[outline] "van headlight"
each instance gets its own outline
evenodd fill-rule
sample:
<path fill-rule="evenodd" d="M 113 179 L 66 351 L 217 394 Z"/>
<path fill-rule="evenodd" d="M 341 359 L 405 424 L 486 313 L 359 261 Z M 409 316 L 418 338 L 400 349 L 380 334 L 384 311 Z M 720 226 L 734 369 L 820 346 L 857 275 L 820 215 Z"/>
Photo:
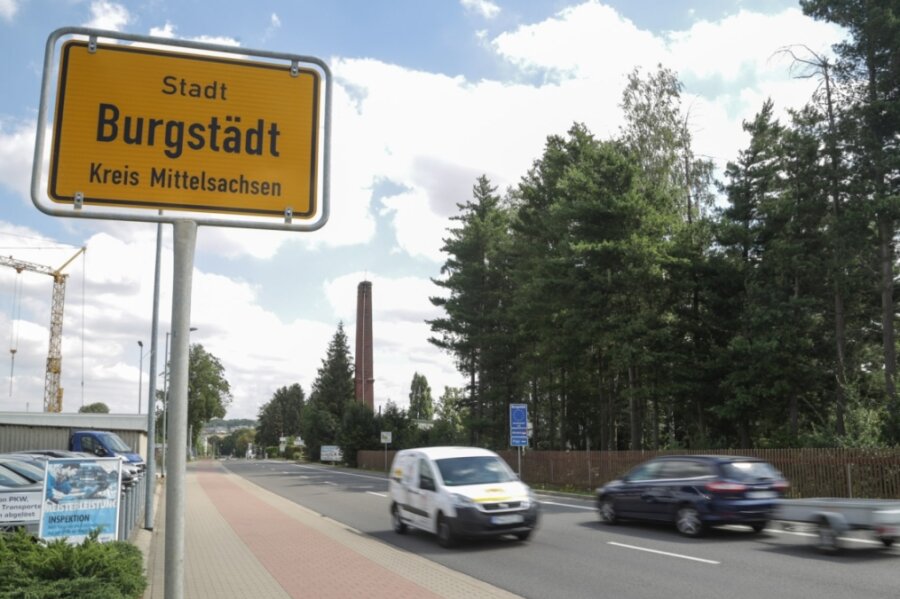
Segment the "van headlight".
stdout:
<path fill-rule="evenodd" d="M 521 503 L 521 507 L 524 509 L 529 509 L 533 505 L 538 503 L 537 499 L 533 492 L 529 489 L 526 497 Z"/>
<path fill-rule="evenodd" d="M 459 494 L 452 494 L 451 496 L 453 503 L 454 507 L 475 507 L 474 502 L 469 497 Z"/>

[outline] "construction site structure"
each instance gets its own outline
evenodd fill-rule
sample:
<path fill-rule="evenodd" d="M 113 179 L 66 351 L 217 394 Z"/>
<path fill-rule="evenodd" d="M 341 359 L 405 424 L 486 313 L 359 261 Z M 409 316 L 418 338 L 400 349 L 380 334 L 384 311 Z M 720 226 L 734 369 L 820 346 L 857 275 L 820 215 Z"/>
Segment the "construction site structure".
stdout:
<path fill-rule="evenodd" d="M 44 412 L 58 413 L 62 411 L 63 390 L 60 386 L 61 370 L 61 347 L 66 280 L 68 275 L 61 273 L 67 266 L 87 249 L 83 246 L 73 256 L 57 269 L 16 259 L 10 256 L 0 256 L 0 265 L 10 266 L 20 273 L 26 270 L 48 275 L 53 277 L 53 285 L 51 309 L 49 345 L 45 378 L 44 401 Z"/>

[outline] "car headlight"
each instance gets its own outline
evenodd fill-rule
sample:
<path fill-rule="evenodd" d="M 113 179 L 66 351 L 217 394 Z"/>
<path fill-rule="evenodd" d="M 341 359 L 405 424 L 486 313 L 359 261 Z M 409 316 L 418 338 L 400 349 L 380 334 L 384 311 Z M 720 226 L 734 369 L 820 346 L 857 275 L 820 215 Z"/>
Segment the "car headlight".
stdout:
<path fill-rule="evenodd" d="M 473 501 L 470 498 L 460 494 L 451 494 L 454 506 L 459 507 L 474 507 L 475 505 Z"/>
<path fill-rule="evenodd" d="M 538 501 L 535 495 L 531 489 L 528 489 L 526 498 L 520 502 L 523 509 L 529 509 L 533 505 L 537 505 Z"/>

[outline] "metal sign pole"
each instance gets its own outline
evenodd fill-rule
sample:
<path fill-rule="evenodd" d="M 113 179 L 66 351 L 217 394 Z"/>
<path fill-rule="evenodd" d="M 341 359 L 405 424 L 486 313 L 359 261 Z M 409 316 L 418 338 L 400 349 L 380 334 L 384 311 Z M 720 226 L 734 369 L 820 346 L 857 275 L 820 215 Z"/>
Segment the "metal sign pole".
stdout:
<path fill-rule="evenodd" d="M 153 305 L 151 331 L 151 349 L 147 431 L 148 439 L 146 485 L 144 529 L 153 530 L 154 512 L 153 500 L 156 488 L 155 423 L 156 417 L 156 391 L 158 343 L 158 325 L 160 274 L 160 263 L 162 236 L 162 223 L 157 223 L 157 231 Z"/>
<path fill-rule="evenodd" d="M 172 372 L 169 433 L 172 443 L 167 465 L 165 545 L 165 599 L 183 599 L 184 577 L 185 476 L 186 469 L 189 337 L 192 275 L 196 242 L 197 222 L 177 219 L 174 224 L 174 250 L 172 328 Z"/>

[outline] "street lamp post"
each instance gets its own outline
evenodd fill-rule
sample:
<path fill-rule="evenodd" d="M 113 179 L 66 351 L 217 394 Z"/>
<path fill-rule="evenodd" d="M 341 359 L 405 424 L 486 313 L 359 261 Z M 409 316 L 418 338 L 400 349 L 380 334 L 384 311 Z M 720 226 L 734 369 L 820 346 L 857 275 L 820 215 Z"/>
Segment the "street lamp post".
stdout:
<path fill-rule="evenodd" d="M 161 458 L 161 469 L 164 477 L 166 474 L 167 433 L 168 409 L 168 390 L 169 368 L 169 339 L 171 332 L 166 331 L 165 353 L 163 401 L 162 434 L 162 440 L 163 446 Z M 198 330 L 197 327 L 189 327 L 189 333 Z"/>
<path fill-rule="evenodd" d="M 137 341 L 139 348 L 139 385 L 138 408 L 137 413 L 140 414 L 141 412 L 141 406 L 142 384 L 142 364 L 144 355 L 143 352 L 143 342 L 140 340 Z"/>
<path fill-rule="evenodd" d="M 164 359 L 164 366 L 163 401 L 162 430 L 161 476 L 166 477 L 166 461 L 167 439 L 167 415 L 168 393 L 168 375 L 169 353 L 169 343 L 170 331 L 166 331 L 166 335 Z"/>

